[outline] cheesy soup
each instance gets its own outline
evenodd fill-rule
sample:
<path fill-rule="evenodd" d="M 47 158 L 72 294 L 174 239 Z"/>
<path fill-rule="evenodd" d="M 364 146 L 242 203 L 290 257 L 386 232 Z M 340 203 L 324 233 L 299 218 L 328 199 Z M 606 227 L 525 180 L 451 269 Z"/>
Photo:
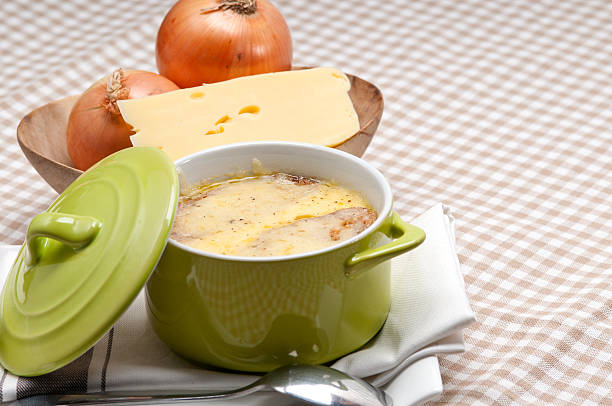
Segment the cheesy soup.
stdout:
<path fill-rule="evenodd" d="M 281 256 L 318 250 L 351 238 L 367 228 L 376 220 L 377 214 L 360 194 L 330 182 L 282 173 L 277 173 L 229 180 L 200 186 L 181 197 L 171 236 L 174 240 L 200 250 L 219 254 L 239 256 Z"/>

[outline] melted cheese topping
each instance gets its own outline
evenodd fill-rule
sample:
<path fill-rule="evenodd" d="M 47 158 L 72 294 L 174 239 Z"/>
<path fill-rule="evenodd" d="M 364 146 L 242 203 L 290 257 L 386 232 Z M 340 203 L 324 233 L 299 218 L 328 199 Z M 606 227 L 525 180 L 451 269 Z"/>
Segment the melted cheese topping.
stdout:
<path fill-rule="evenodd" d="M 330 221 L 302 221 L 324 216 L 342 209 L 360 207 L 375 215 L 369 204 L 360 194 L 329 182 L 324 182 L 281 174 L 234 179 L 214 184 L 204 185 L 188 195 L 182 196 L 172 231 L 171 238 L 197 249 L 204 251 L 227 255 L 252 256 L 286 255 L 320 249 L 351 237 L 364 228 L 356 228 L 356 233 L 338 232 L 331 228 L 348 224 L 346 220 L 328 216 Z"/>

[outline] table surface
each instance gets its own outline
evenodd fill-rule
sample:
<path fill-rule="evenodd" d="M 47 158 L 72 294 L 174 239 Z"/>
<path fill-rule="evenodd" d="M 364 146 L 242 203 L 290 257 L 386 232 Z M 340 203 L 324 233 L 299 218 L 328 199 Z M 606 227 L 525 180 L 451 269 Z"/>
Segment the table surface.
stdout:
<path fill-rule="evenodd" d="M 468 294 L 479 321 L 465 332 L 467 353 L 440 357 L 445 392 L 440 402 L 455 404 L 605 404 L 612 399 L 612 2 L 591 0 L 557 1 L 476 1 L 402 0 L 375 2 L 320 0 L 276 0 L 292 31 L 295 65 L 334 66 L 377 84 L 386 98 L 382 123 L 364 158 L 382 171 L 393 184 L 397 210 L 408 220 L 440 201 L 452 206 L 457 220 L 457 247 Z M 154 45 L 157 28 L 173 1 L 121 0 L 3 0 L 0 9 L 0 243 L 22 243 L 26 224 L 58 196 L 30 166 L 16 143 L 15 130 L 20 119 L 31 110 L 50 101 L 82 92 L 90 83 L 120 66 L 155 71 Z"/>

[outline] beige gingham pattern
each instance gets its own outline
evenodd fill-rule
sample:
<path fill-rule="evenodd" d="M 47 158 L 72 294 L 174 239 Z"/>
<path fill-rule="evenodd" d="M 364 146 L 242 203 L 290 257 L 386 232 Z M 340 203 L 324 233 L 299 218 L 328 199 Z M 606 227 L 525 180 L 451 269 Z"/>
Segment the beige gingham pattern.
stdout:
<path fill-rule="evenodd" d="M 397 210 L 408 220 L 439 201 L 452 205 L 457 219 L 457 243 L 468 294 L 479 321 L 466 331 L 467 353 L 440 357 L 444 388 L 440 403 L 482 405 L 574 404 L 595 405 L 612 404 L 612 4 L 605 0 L 493 1 L 401 0 L 378 2 L 322 0 L 276 0 L 292 31 L 295 64 L 335 66 L 378 84 L 385 98 L 385 113 L 375 139 L 364 158 L 383 171 L 394 187 Z M 154 70 L 154 40 L 159 23 L 173 1 L 122 0 L 0 0 L 0 243 L 21 243 L 27 221 L 50 203 L 56 195 L 30 167 L 16 144 L 15 129 L 21 117 L 40 104 L 83 91 L 89 84 L 118 66 Z"/>

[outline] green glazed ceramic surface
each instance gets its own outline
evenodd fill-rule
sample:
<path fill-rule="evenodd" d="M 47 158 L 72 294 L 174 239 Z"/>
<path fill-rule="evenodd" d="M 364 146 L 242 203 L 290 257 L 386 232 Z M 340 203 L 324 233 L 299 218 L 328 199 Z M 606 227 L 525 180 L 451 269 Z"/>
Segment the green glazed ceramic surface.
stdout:
<path fill-rule="evenodd" d="M 277 142 L 225 145 L 177 161 L 182 173 L 197 179 L 243 169 L 258 157 L 268 169 L 283 168 L 288 172 L 336 180 L 363 193 L 379 214 L 373 226 L 358 236 L 325 250 L 285 257 L 263 258 L 230 257 L 203 253 L 167 239 L 174 216 L 179 191 L 176 168 L 163 152 L 153 148 L 130 148 L 114 154 L 88 170 L 64 192 L 48 210 L 31 220 L 25 242 L 10 272 L 1 295 L 0 342 L 0 363 L 16 375 L 33 376 L 50 372 L 77 358 L 95 343 L 123 313 L 147 281 L 147 308 L 154 330 L 176 352 L 189 359 L 214 366 L 245 371 L 267 371 L 287 363 L 325 363 L 361 347 L 379 331 L 387 316 L 390 304 L 390 259 L 419 245 L 425 238 L 423 231 L 402 221 L 392 210 L 391 190 L 381 174 L 358 158 L 333 149 L 306 144 Z M 157 269 L 149 276 L 158 259 Z"/>
<path fill-rule="evenodd" d="M 28 228 L 26 240 L 7 279 L 1 296 L 2 312 L 0 323 L 0 361 L 5 368 L 16 375 L 33 376 L 50 372 L 77 358 L 89 348 L 107 331 L 134 299 L 144 285 L 162 252 L 174 217 L 178 193 L 178 183 L 175 167 L 166 154 L 154 148 L 130 148 L 114 154 L 97 164 L 80 177 L 43 213 L 35 217 Z"/>

